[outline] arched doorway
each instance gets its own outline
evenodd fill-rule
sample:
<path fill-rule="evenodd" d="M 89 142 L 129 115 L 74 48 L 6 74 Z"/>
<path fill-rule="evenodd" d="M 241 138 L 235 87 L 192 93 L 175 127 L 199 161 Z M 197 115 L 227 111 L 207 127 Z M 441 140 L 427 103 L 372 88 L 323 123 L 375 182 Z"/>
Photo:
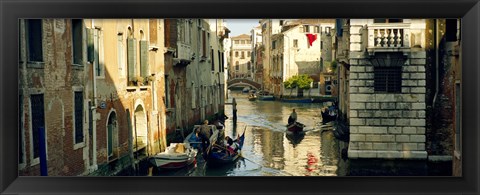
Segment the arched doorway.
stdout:
<path fill-rule="evenodd" d="M 146 114 L 142 105 L 137 105 L 137 106 L 134 113 L 134 126 L 133 137 L 134 137 L 133 144 L 133 150 L 137 152 L 141 150 L 143 151 L 140 153 L 146 153 L 145 149 L 147 145 L 147 135 L 148 135 Z"/>
<path fill-rule="evenodd" d="M 113 110 L 108 117 L 107 126 L 107 147 L 108 159 L 111 160 L 115 159 L 118 157 L 117 153 L 118 153 L 117 149 L 118 145 L 118 128 L 116 114 Z"/>

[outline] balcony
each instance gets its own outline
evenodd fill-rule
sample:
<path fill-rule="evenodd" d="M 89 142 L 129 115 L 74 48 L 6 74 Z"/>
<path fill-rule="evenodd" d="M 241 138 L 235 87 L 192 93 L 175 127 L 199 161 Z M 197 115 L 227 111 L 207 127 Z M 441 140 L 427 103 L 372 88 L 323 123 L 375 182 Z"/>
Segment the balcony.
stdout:
<path fill-rule="evenodd" d="M 393 24 L 371 24 L 367 26 L 368 34 L 368 41 L 367 50 L 371 56 L 376 52 L 406 52 L 410 50 L 411 46 L 410 39 L 411 35 L 410 30 L 410 24 L 400 23 Z"/>
<path fill-rule="evenodd" d="M 173 60 L 173 65 L 176 66 L 186 66 L 191 63 L 191 61 L 195 59 L 195 57 L 192 53 L 191 55 L 191 46 L 180 42 L 178 42 L 177 45 L 176 54 L 174 59 Z"/>

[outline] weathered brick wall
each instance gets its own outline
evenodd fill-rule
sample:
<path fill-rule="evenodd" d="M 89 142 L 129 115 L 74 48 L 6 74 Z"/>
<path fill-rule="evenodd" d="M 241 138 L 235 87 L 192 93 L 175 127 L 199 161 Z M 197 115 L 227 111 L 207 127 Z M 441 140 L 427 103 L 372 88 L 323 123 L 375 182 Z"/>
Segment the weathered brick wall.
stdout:
<path fill-rule="evenodd" d="M 356 26 L 352 25 L 351 30 L 350 61 L 350 85 L 349 89 L 350 93 L 350 117 L 349 121 L 350 127 L 350 141 L 348 154 L 349 158 L 392 158 L 415 159 L 424 159 L 428 156 L 425 150 L 425 122 L 426 109 L 425 100 L 425 62 L 426 55 L 424 51 L 413 51 L 409 52 L 405 63 L 402 67 L 402 84 L 401 93 L 374 93 L 374 68 L 369 59 L 368 54 L 361 52 L 364 45 L 364 41 L 361 26 Z"/>

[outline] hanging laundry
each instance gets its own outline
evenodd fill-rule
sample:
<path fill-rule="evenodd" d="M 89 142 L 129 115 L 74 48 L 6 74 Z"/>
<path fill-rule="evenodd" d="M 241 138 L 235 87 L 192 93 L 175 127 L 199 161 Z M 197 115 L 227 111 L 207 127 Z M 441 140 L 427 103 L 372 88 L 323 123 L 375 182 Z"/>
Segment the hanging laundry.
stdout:
<path fill-rule="evenodd" d="M 309 46 L 312 46 L 313 42 L 317 39 L 317 35 L 315 34 L 306 34 L 307 37 L 309 42 Z"/>

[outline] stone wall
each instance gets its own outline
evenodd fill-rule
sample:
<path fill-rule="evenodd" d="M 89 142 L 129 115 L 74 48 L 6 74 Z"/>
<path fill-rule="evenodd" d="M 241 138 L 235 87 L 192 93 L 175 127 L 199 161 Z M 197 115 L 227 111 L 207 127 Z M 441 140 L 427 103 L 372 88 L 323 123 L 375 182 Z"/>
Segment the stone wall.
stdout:
<path fill-rule="evenodd" d="M 425 143 L 425 52 L 412 52 L 409 56 L 402 69 L 402 93 L 396 94 L 374 93 L 374 79 L 373 67 L 367 57 L 362 54 L 351 54 L 350 63 L 350 130 L 351 134 L 350 139 L 349 158 L 426 158 Z"/>

